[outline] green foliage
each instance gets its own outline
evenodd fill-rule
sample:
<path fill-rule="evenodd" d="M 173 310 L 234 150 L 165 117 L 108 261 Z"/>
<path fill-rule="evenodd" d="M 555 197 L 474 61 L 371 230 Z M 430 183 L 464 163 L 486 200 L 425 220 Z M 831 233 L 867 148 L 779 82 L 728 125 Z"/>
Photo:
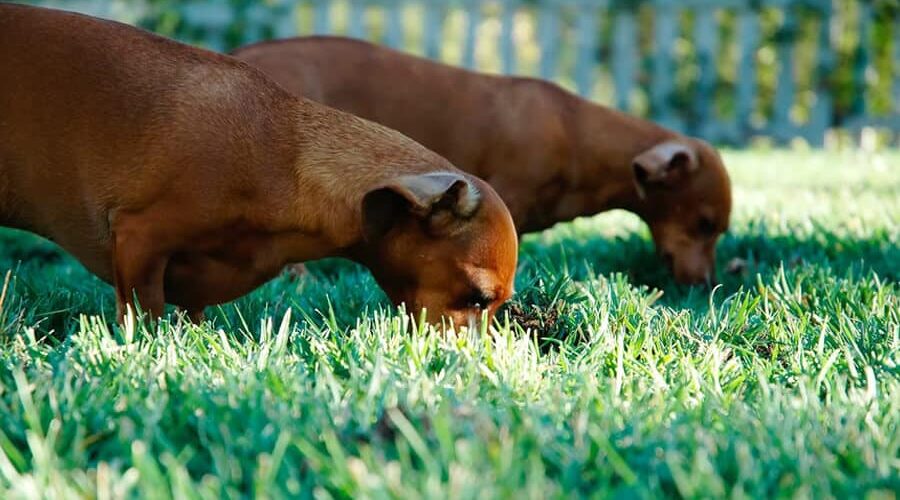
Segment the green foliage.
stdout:
<path fill-rule="evenodd" d="M 366 271 L 336 260 L 311 264 L 311 274 L 296 280 L 280 277 L 244 299 L 211 311 L 209 323 L 190 325 L 174 314 L 155 328 L 112 326 L 112 291 L 47 241 L 17 232 L 2 232 L 0 262 L 13 276 L 0 304 L 0 497 L 117 496 L 219 498 L 223 496 L 416 497 L 732 496 L 893 497 L 900 488 L 900 196 L 899 154 L 731 152 L 725 154 L 736 186 L 733 225 L 720 247 L 723 286 L 713 292 L 678 287 L 658 268 L 646 231 L 635 217 L 619 212 L 576 221 L 524 239 L 517 294 L 489 332 L 440 333 L 391 310 Z"/>

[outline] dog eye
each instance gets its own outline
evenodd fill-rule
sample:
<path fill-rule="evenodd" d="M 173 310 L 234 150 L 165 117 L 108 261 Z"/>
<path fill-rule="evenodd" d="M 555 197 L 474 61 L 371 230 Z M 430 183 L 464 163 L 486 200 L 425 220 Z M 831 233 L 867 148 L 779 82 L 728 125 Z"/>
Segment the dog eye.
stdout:
<path fill-rule="evenodd" d="M 711 219 L 707 217 L 701 217 L 698 223 L 698 232 L 705 235 L 711 235 L 716 233 L 716 226 L 715 222 Z"/>
<path fill-rule="evenodd" d="M 488 307 L 494 300 L 491 294 L 480 291 L 475 291 L 472 295 L 467 298 L 465 302 L 465 307 L 469 309 L 484 309 Z"/>

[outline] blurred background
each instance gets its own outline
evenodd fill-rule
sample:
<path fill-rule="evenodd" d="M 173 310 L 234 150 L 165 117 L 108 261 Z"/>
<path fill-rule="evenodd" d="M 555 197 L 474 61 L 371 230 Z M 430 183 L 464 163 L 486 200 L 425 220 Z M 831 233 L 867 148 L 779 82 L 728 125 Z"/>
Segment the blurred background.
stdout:
<path fill-rule="evenodd" d="M 595 101 L 652 119 L 670 127 L 725 145 L 740 146 L 763 143 L 800 146 L 851 145 L 869 148 L 897 144 L 900 127 L 900 0 L 297 0 L 51 0 L 27 2 L 129 22 L 179 40 L 223 52 L 259 40 L 316 34 L 339 34 L 377 42 L 419 55 L 488 72 L 535 76 L 550 80 Z"/>

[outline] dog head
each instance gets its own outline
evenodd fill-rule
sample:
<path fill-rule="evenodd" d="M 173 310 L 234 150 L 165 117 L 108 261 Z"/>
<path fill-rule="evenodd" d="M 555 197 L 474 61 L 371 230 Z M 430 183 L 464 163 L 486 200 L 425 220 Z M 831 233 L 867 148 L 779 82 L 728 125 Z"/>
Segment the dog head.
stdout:
<path fill-rule="evenodd" d="M 493 189 L 480 179 L 457 172 L 436 172 L 400 176 L 367 193 L 362 202 L 363 226 L 368 264 L 375 278 L 395 304 L 405 303 L 413 311 L 427 310 L 428 321 L 439 322 L 441 317 L 449 318 L 458 326 L 478 324 L 484 310 L 491 318 L 498 307 L 512 295 L 517 259 L 517 235 L 509 212 Z"/>
<path fill-rule="evenodd" d="M 719 154 L 705 142 L 688 138 L 679 138 L 660 143 L 636 156 L 632 162 L 633 177 L 640 202 L 639 214 L 649 225 L 658 253 L 664 260 L 679 283 L 688 284 L 711 283 L 715 282 L 715 248 L 717 240 L 728 227 L 731 209 L 731 190 L 730 181 Z"/>

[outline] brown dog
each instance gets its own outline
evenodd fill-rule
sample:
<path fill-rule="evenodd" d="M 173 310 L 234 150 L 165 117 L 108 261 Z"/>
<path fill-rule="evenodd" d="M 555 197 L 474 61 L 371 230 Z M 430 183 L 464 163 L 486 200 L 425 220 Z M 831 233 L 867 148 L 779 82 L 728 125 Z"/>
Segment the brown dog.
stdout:
<path fill-rule="evenodd" d="M 241 61 L 181 44 L 122 24 L 52 10 L 4 4 L 0 12 L 0 224 L 27 229 L 59 243 L 95 274 L 115 285 L 120 313 L 136 296 L 143 308 L 158 317 L 167 301 L 184 308 L 196 318 L 206 306 L 236 299 L 274 276 L 287 263 L 336 255 L 367 265 L 393 301 L 428 310 L 430 320 L 445 315 L 462 325 L 485 308 L 491 313 L 511 295 L 518 245 L 510 214 L 491 187 L 395 131 L 312 102 L 296 98 Z"/>
<path fill-rule="evenodd" d="M 484 75 L 437 63 L 359 41 L 332 37 L 310 37 L 257 44 L 239 49 L 233 54 L 261 69 L 289 91 L 397 129 L 493 185 L 509 207 L 520 232 L 540 230 L 562 221 L 619 207 L 638 214 L 649 225 L 658 250 L 680 283 L 698 283 L 714 279 L 716 241 L 728 226 L 731 207 L 730 181 L 718 153 L 706 143 L 584 100 L 552 84 L 533 79 Z"/>

